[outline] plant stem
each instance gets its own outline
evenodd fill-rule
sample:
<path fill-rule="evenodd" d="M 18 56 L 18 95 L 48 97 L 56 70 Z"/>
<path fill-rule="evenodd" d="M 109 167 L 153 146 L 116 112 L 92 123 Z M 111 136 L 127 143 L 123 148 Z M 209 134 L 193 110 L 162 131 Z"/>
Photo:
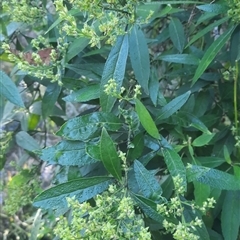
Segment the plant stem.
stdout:
<path fill-rule="evenodd" d="M 238 118 L 237 103 L 237 84 L 239 71 L 238 67 L 238 63 L 236 60 L 235 65 L 236 69 L 234 81 L 234 118 L 236 130 L 236 134 L 238 135 L 239 134 L 238 127 Z"/>

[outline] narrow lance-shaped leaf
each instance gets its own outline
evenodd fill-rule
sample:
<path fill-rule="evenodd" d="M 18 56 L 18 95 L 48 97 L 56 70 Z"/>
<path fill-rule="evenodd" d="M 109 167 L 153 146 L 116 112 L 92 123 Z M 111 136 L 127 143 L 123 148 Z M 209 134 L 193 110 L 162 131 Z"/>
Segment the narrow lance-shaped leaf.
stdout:
<path fill-rule="evenodd" d="M 149 199 L 148 199 L 136 194 L 132 194 L 133 198 L 138 205 L 143 211 L 147 216 L 160 223 L 164 220 L 163 216 L 158 213 L 157 210 L 157 204 Z"/>
<path fill-rule="evenodd" d="M 17 133 L 15 137 L 16 138 L 16 142 L 18 145 L 19 146 L 26 150 L 31 151 L 37 150 L 41 148 L 40 147 L 37 141 L 31 136 L 26 132 L 25 131 L 21 131 Z"/>
<path fill-rule="evenodd" d="M 212 3 L 208 4 L 197 6 L 197 8 L 203 11 L 208 12 L 215 13 L 219 14 L 224 13 L 227 11 L 228 11 L 228 7 L 227 5 L 222 3 L 222 4 L 215 3 Z"/>
<path fill-rule="evenodd" d="M 114 115 L 110 113 L 99 112 L 95 112 L 93 113 L 71 119 L 64 124 L 63 125 L 57 133 L 57 135 L 64 137 L 69 140 L 76 140 L 87 141 L 97 133 L 100 131 L 100 127 L 104 125 L 106 129 L 113 131 L 115 131 L 119 129 L 122 125 L 122 124 L 121 120 Z"/>
<path fill-rule="evenodd" d="M 22 100 L 18 90 L 16 86 L 12 80 L 2 71 L 0 71 L 0 95 L 5 97 L 6 98 L 11 102 L 16 105 L 22 107 L 24 107 L 24 104 Z"/>
<path fill-rule="evenodd" d="M 140 121 L 142 125 L 149 135 L 151 135 L 153 138 L 160 139 L 160 135 L 156 126 L 151 116 L 148 111 L 145 107 L 140 101 L 140 100 L 137 99 L 135 100 L 136 104 L 136 111 L 140 120 Z"/>
<path fill-rule="evenodd" d="M 46 34 L 56 27 L 57 25 L 63 21 L 61 18 L 59 18 L 54 22 L 53 23 L 45 33 Z M 80 12 L 79 11 L 78 9 L 73 9 L 69 11 L 68 14 L 74 15 Z"/>
<path fill-rule="evenodd" d="M 183 214 L 185 221 L 185 222 L 189 223 L 193 221 L 195 221 L 196 218 L 201 219 L 202 217 L 202 216 L 199 211 L 193 211 L 192 207 L 191 207 L 187 205 L 184 208 Z M 199 239 L 204 240 L 210 240 L 209 234 L 204 222 L 203 222 L 201 226 L 195 226 L 194 230 L 194 234 L 197 236 L 199 236 Z"/>
<path fill-rule="evenodd" d="M 159 91 L 159 80 L 157 72 L 157 69 L 156 68 L 152 68 L 151 71 L 149 83 L 149 96 L 155 107 L 157 106 L 158 96 L 160 95 L 161 97 L 161 93 Z"/>
<path fill-rule="evenodd" d="M 74 57 L 82 51 L 89 43 L 89 39 L 88 38 L 80 37 L 82 38 L 78 38 L 73 41 L 74 42 L 70 44 L 68 51 L 66 55 L 66 62 L 68 62 Z"/>
<path fill-rule="evenodd" d="M 140 133 L 134 137 L 134 138 L 131 142 L 132 146 L 133 144 L 132 148 L 129 149 L 127 158 L 129 159 L 127 160 L 134 160 L 138 158 L 142 155 L 142 153 L 144 146 L 144 137 L 142 132 Z"/>
<path fill-rule="evenodd" d="M 173 44 L 181 54 L 184 48 L 186 39 L 185 38 L 184 29 L 182 24 L 179 19 L 175 18 L 172 18 L 170 22 L 169 27 L 170 38 L 173 43 Z"/>
<path fill-rule="evenodd" d="M 231 64 L 234 65 L 236 60 L 237 61 L 239 62 L 240 58 L 240 43 L 239 45 L 240 39 L 240 26 L 239 23 L 237 27 L 234 31 L 231 37 L 230 42 L 230 54 Z"/>
<path fill-rule="evenodd" d="M 196 138 L 192 143 L 193 146 L 198 147 L 204 146 L 208 144 L 215 135 L 214 133 L 203 133 L 203 134 Z"/>
<path fill-rule="evenodd" d="M 116 150 L 115 144 L 114 143 L 111 138 L 107 132 L 105 128 L 103 128 L 100 140 L 100 152 L 101 160 L 103 163 L 107 171 L 113 175 L 113 176 L 119 180 L 121 180 L 122 176 L 121 175 L 121 164 L 120 159 Z"/>
<path fill-rule="evenodd" d="M 208 200 L 207 199 L 210 195 L 210 186 L 200 183 L 196 181 L 193 182 L 194 186 L 194 192 L 195 200 L 197 205 L 202 206 L 204 201 Z"/>
<path fill-rule="evenodd" d="M 55 197 L 60 196 L 64 194 L 70 193 L 78 190 L 86 188 L 111 179 L 112 178 L 108 177 L 104 176 L 106 177 L 95 177 L 83 178 L 75 179 L 65 183 L 60 184 L 45 191 L 39 194 L 34 200 L 35 203 L 39 201 L 41 201 L 45 199 L 49 199 Z"/>
<path fill-rule="evenodd" d="M 64 101 L 71 102 L 86 102 L 95 99 L 99 98 L 100 92 L 100 85 L 98 84 L 95 84 L 82 88 L 79 90 L 75 91 L 69 95 L 63 98 Z"/>
<path fill-rule="evenodd" d="M 138 82 L 146 93 L 149 94 L 148 85 L 150 73 L 150 66 L 149 53 L 147 43 L 144 35 L 141 29 L 136 25 L 132 28 L 132 30 L 129 37 L 129 46 L 130 58 L 134 73 Z"/>
<path fill-rule="evenodd" d="M 158 196 L 162 194 L 162 190 L 159 183 L 158 184 L 157 180 L 154 175 L 147 170 L 139 161 L 135 160 L 134 163 L 134 169 L 135 177 L 139 186 L 139 188 L 141 192 L 145 197 L 149 198 L 154 195 L 158 195 Z"/>
<path fill-rule="evenodd" d="M 53 82 L 55 83 L 51 83 L 48 85 L 42 100 L 42 114 L 44 118 L 46 118 L 50 115 L 52 114 L 55 104 L 56 103 L 58 98 L 61 91 L 61 88 L 57 82 Z"/>
<path fill-rule="evenodd" d="M 196 181 L 200 182 L 201 183 L 206 184 L 214 188 L 225 190 L 240 190 L 240 182 L 238 178 L 228 173 L 220 171 L 220 170 L 194 165 L 190 165 L 187 169 L 187 177 L 189 182 Z"/>
<path fill-rule="evenodd" d="M 91 198 L 105 190 L 108 186 L 112 180 L 112 178 L 103 176 L 96 177 L 80 178 L 72 180 L 68 182 L 60 184 L 56 186 L 46 190 L 38 195 L 34 200 L 34 206 L 42 208 L 47 209 L 57 210 L 57 212 L 63 213 L 67 210 L 67 206 L 66 197 L 74 197 L 81 202 L 85 201 Z"/>
<path fill-rule="evenodd" d="M 237 240 L 239 235 L 240 223 L 240 191 L 227 191 L 226 194 L 223 204 L 221 216 L 221 223 L 223 235 L 225 240 Z"/>
<path fill-rule="evenodd" d="M 110 112 L 113 107 L 116 100 L 117 99 L 113 97 L 108 95 L 104 92 L 105 86 L 108 82 L 110 79 L 114 79 L 117 83 L 118 87 L 118 91 L 122 85 L 122 82 L 124 78 L 125 72 L 126 63 L 128 54 L 128 35 L 124 35 L 126 36 L 119 36 L 115 45 L 112 49 L 109 55 L 106 63 L 104 69 L 101 81 L 100 90 L 100 103 L 103 111 L 108 112 Z"/>
<path fill-rule="evenodd" d="M 81 64 L 77 63 L 79 64 L 66 64 L 65 67 L 82 76 L 84 76 L 87 78 L 86 80 L 82 79 L 80 80 L 86 83 L 89 81 L 87 79 L 91 79 L 98 81 L 102 80 L 101 79 L 104 67 L 104 63 L 85 63 Z"/>
<path fill-rule="evenodd" d="M 187 92 L 177 97 L 164 106 L 158 113 L 158 118 L 157 116 L 156 122 L 160 121 L 161 120 L 165 119 L 169 117 L 181 108 L 187 101 L 191 93 L 192 92 L 188 91 Z"/>
<path fill-rule="evenodd" d="M 165 148 L 161 150 L 163 151 L 162 152 L 164 159 L 165 162 L 169 171 L 173 177 L 179 176 L 183 181 L 183 186 L 185 189 L 186 191 L 186 172 L 185 167 L 181 159 L 181 158 L 176 151 L 171 149 Z"/>
<path fill-rule="evenodd" d="M 195 83 L 201 76 L 222 48 L 228 40 L 236 27 L 237 26 L 234 26 L 224 33 L 219 37 L 218 37 L 216 41 L 214 41 L 211 45 L 206 51 L 203 57 L 200 62 L 198 67 L 196 71 L 192 81 L 192 85 L 196 84 Z"/>
<path fill-rule="evenodd" d="M 193 36 L 193 37 L 190 41 L 185 48 L 186 48 L 192 45 L 192 43 L 193 43 L 210 31 L 216 27 L 227 21 L 229 19 L 228 15 L 227 17 L 225 17 L 219 20 L 212 23 L 213 24 L 206 25 L 208 26 L 204 28 L 198 32 L 197 33 L 197 34 Z"/>
<path fill-rule="evenodd" d="M 156 59 L 158 59 L 169 62 L 184 64 L 193 65 L 198 65 L 200 61 L 198 58 L 191 54 L 172 54 L 170 55 L 161 55 Z"/>
<path fill-rule="evenodd" d="M 86 148 L 85 143 L 78 141 L 61 141 L 61 142 L 53 146 L 43 149 L 37 153 L 41 159 L 49 163 L 50 164 L 59 164 L 65 166 L 82 166 L 94 163 L 98 162 L 97 161 L 89 156 L 86 152 Z"/>

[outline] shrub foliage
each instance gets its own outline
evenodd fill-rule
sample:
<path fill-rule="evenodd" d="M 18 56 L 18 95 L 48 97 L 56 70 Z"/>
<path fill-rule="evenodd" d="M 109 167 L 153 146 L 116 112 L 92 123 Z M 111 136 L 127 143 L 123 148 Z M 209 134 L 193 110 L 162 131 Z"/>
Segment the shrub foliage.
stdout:
<path fill-rule="evenodd" d="M 1 60 L 13 62 L 14 66 L 10 77 L 2 71 L 0 84 L 1 99 L 1 117 L 3 124 L 1 132 L 1 168 L 4 168 L 8 155 L 15 143 L 25 151 L 25 158 L 16 163 L 19 174 L 12 178 L 7 189 L 9 196 L 22 195 L 23 202 L 8 198 L 6 209 L 12 214 L 25 204 L 32 201 L 34 206 L 54 215 L 56 223 L 54 230 L 55 239 L 199 239 L 203 240 L 214 239 L 239 240 L 240 214 L 240 161 L 239 96 L 240 22 L 239 18 L 240 6 L 238 0 L 212 1 L 181 1 L 94 0 L 16 1 L 3 1 L 1 45 Z M 41 190 L 38 179 L 43 162 L 56 167 L 50 188 Z M 66 114 L 67 106 L 77 104 L 88 106 L 77 116 L 69 119 Z M 40 239 L 41 221 L 45 222 L 44 215 L 38 215 L 38 221 L 34 221 L 30 239 Z M 53 130 L 62 139 L 54 145 L 46 147 L 46 137 Z M 20 170 L 31 156 L 38 161 L 28 169 Z M 33 182 L 35 186 L 31 194 L 24 195 L 24 185 Z M 43 130 L 45 137 L 40 140 L 34 136 Z M 19 83 L 23 89 L 21 96 L 17 87 Z M 14 121 L 20 124 L 17 128 L 12 125 Z M 12 111 L 6 111 L 11 105 Z M 20 188 L 23 193 L 17 193 Z"/>

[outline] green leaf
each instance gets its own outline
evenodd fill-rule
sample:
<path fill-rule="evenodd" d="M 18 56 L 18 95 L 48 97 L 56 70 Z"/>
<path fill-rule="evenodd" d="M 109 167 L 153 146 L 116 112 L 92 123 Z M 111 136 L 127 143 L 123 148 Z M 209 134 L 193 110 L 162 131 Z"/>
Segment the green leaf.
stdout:
<path fill-rule="evenodd" d="M 140 157 L 139 160 L 145 167 L 156 155 L 157 154 L 156 151 L 152 151 Z"/>
<path fill-rule="evenodd" d="M 162 192 L 160 185 L 154 175 L 147 170 L 139 161 L 135 160 L 134 163 L 133 170 L 134 168 L 135 177 L 137 181 L 141 194 L 147 198 L 151 198 L 151 196 L 156 195 L 161 196 Z"/>
<path fill-rule="evenodd" d="M 210 240 L 224 240 L 221 234 L 220 234 L 213 230 L 208 228 L 208 232 L 209 234 Z"/>
<path fill-rule="evenodd" d="M 149 135 L 151 135 L 153 138 L 160 139 L 160 135 L 156 126 L 151 116 L 148 111 L 145 107 L 140 101 L 141 100 L 136 99 L 135 101 L 136 105 L 135 108 L 139 118 L 142 125 Z"/>
<path fill-rule="evenodd" d="M 172 18 L 169 25 L 169 30 L 170 38 L 173 43 L 173 44 L 177 50 L 178 50 L 181 54 L 183 50 L 185 45 L 186 40 L 184 32 L 184 28 L 182 24 L 178 18 Z"/>
<path fill-rule="evenodd" d="M 43 210 L 39 209 L 38 209 L 34 217 L 33 222 L 31 228 L 31 234 L 29 238 L 29 240 L 37 240 L 38 236 L 38 234 L 40 230 L 42 223 L 42 215 L 43 215 L 41 211 Z"/>
<path fill-rule="evenodd" d="M 195 83 L 201 76 L 222 48 L 228 40 L 236 27 L 237 26 L 233 26 L 214 41 L 211 45 L 206 51 L 203 57 L 200 62 L 198 67 L 196 71 L 192 81 L 192 85 L 196 84 Z"/>
<path fill-rule="evenodd" d="M 126 36 L 119 36 L 115 45 L 112 49 L 109 55 L 105 65 L 101 81 L 100 90 L 100 103 L 103 111 L 108 112 L 110 112 L 113 107 L 116 100 L 116 98 L 109 96 L 104 92 L 105 86 L 108 82 L 110 79 L 114 79 L 116 82 L 118 86 L 118 90 L 120 90 L 121 85 L 122 87 L 122 82 L 124 78 L 125 72 L 126 63 L 128 54 L 128 35 L 124 35 Z"/>
<path fill-rule="evenodd" d="M 208 4 L 197 6 L 197 8 L 203 11 L 207 12 L 214 13 L 218 14 L 225 13 L 229 10 L 228 9 L 227 5 L 223 4 L 224 3 L 220 4 L 216 4 L 213 3 L 209 4 Z"/>
<path fill-rule="evenodd" d="M 238 25 L 236 29 L 234 31 L 231 38 L 230 43 L 230 57 L 232 65 L 235 65 L 235 61 L 239 61 L 240 59 L 240 43 L 239 45 L 240 39 L 240 25 Z"/>
<path fill-rule="evenodd" d="M 88 50 L 85 54 L 84 52 L 83 57 L 87 57 L 97 55 L 104 55 L 107 53 L 105 52 L 110 52 L 112 47 L 108 45 L 104 45 L 99 49 L 100 48 L 95 49 L 95 48 Z"/>
<path fill-rule="evenodd" d="M 18 90 L 16 86 L 12 80 L 2 71 L 0 71 L 0 95 L 3 96 L 7 99 L 12 103 L 16 105 L 24 108 L 25 107 Z"/>
<path fill-rule="evenodd" d="M 61 18 L 58 18 L 49 28 L 44 34 L 44 35 L 51 31 L 53 29 L 60 23 L 63 21 Z M 72 10 L 68 11 L 68 15 L 69 14 L 73 16 L 78 14 L 79 13 L 79 9 L 70 9 Z"/>
<path fill-rule="evenodd" d="M 80 90 L 72 92 L 72 93 L 62 99 L 68 102 L 86 102 L 91 100 L 96 99 L 100 97 L 100 85 L 98 84 L 93 84 L 80 89 Z"/>
<path fill-rule="evenodd" d="M 61 88 L 57 82 L 53 82 L 55 83 L 51 83 L 48 85 L 42 100 L 42 115 L 45 119 L 50 115 L 52 115 L 55 104 L 56 103 L 62 88 Z"/>
<path fill-rule="evenodd" d="M 74 118 L 69 120 L 64 124 L 63 125 L 56 134 L 65 138 L 69 140 L 77 140 L 86 141 L 98 134 L 102 126 L 103 126 L 108 130 L 113 131 L 117 131 L 122 125 L 122 124 L 121 120 L 114 115 L 110 113 L 98 112 L 94 112 L 94 113 Z"/>
<path fill-rule="evenodd" d="M 234 174 L 239 180 L 240 178 L 240 167 L 236 165 L 234 167 L 233 165 Z"/>
<path fill-rule="evenodd" d="M 240 222 L 240 191 L 227 191 L 226 194 L 223 204 L 221 216 L 221 225 L 224 238 L 224 240 L 237 240 L 239 236 Z"/>
<path fill-rule="evenodd" d="M 128 152 L 127 159 L 130 160 L 134 160 L 141 156 L 144 146 L 144 138 L 143 133 L 139 133 L 139 134 L 135 136 L 131 143 L 132 146 L 131 147 Z"/>
<path fill-rule="evenodd" d="M 210 132 L 203 122 L 198 119 L 198 118 L 191 114 L 188 114 L 188 118 L 190 121 L 189 127 L 193 127 L 203 132 L 203 133 L 210 134 Z"/>
<path fill-rule="evenodd" d="M 82 38 L 78 38 L 73 41 L 73 43 L 71 43 L 68 49 L 68 51 L 66 55 L 66 62 L 68 62 L 74 57 L 78 54 L 85 49 L 89 42 L 89 39 L 88 38 L 80 37 Z"/>
<path fill-rule="evenodd" d="M 16 142 L 18 145 L 19 146 L 26 150 L 31 151 L 32 151 L 40 149 L 40 147 L 37 141 L 26 132 L 25 131 L 21 131 L 17 133 L 15 137 L 16 138 Z"/>
<path fill-rule="evenodd" d="M 101 80 L 102 72 L 103 74 L 104 64 L 100 63 L 85 63 L 83 64 L 66 64 L 66 68 L 67 68 L 82 76 L 85 76 L 86 78 L 93 79 L 99 81 Z M 87 83 L 88 81 L 87 79 L 87 81 L 85 80 Z M 77 86 L 78 88 L 80 87 L 78 86 Z"/>
<path fill-rule="evenodd" d="M 127 180 L 127 184 L 128 188 L 130 191 L 135 193 L 138 194 L 140 193 L 140 189 L 138 185 L 137 180 L 136 181 L 134 170 L 132 168 L 128 171 Z"/>
<path fill-rule="evenodd" d="M 194 193 L 195 201 L 198 206 L 203 206 L 203 202 L 207 200 L 207 199 L 210 195 L 211 191 L 209 190 L 211 190 L 209 186 L 198 182 L 196 181 L 193 182 L 194 186 Z"/>
<path fill-rule="evenodd" d="M 199 117 L 204 116 L 208 109 L 209 109 L 209 105 L 211 101 L 211 97 L 209 93 L 210 92 L 202 92 L 204 91 L 200 92 L 194 100 L 195 100 L 195 103 L 194 110 L 191 110 L 191 111 L 195 116 Z M 187 108 L 186 109 L 187 111 Z"/>
<path fill-rule="evenodd" d="M 34 200 L 34 206 L 46 209 L 58 210 L 61 213 L 67 209 L 66 197 L 74 197 L 81 202 L 85 201 L 95 196 L 105 190 L 109 185 L 109 181 L 113 178 L 102 176 L 97 177 L 79 178 L 65 183 L 60 184 L 56 186 L 46 190 L 38 195 Z"/>
<path fill-rule="evenodd" d="M 150 3 L 144 3 L 137 5 L 136 10 L 136 14 L 137 16 L 142 18 L 145 19 L 150 15 L 150 12 L 158 12 L 158 10 L 160 10 L 161 5 L 157 2 L 152 2 Z"/>
<path fill-rule="evenodd" d="M 190 46 L 196 41 L 200 38 L 204 36 L 207 33 L 212 30 L 216 27 L 220 25 L 229 20 L 229 17 L 225 17 L 212 23 L 208 25 L 206 26 L 208 27 L 203 28 L 199 31 L 198 31 L 196 35 L 194 35 L 192 39 L 189 42 L 185 48 L 186 48 Z"/>
<path fill-rule="evenodd" d="M 99 144 L 94 145 L 94 144 L 87 143 L 86 146 L 86 148 L 85 149 L 87 154 L 92 158 L 97 160 L 101 160 L 100 148 Z"/>
<path fill-rule="evenodd" d="M 175 9 L 170 5 L 168 5 L 166 6 L 158 11 L 159 12 L 155 12 L 150 19 L 151 21 L 156 18 L 166 17 L 165 16 L 172 13 L 172 11 L 176 10 L 181 11 L 181 9 L 176 9 L 175 7 Z"/>
<path fill-rule="evenodd" d="M 201 147 L 207 145 L 215 135 L 214 133 L 208 134 L 210 133 L 203 133 L 202 135 L 198 137 L 192 142 L 192 146 L 199 147 Z"/>
<path fill-rule="evenodd" d="M 103 163 L 107 171 L 113 175 L 113 176 L 119 180 L 121 180 L 122 176 L 121 175 L 121 164 L 120 159 L 116 150 L 115 144 L 114 143 L 111 138 L 108 134 L 105 128 L 103 128 L 100 140 L 100 150 L 101 160 Z"/>
<path fill-rule="evenodd" d="M 202 23 L 206 22 L 204 21 L 209 21 L 217 16 L 219 14 L 207 12 L 203 12 L 199 17 L 197 21 L 195 27 L 196 25 L 196 27 Z"/>
<path fill-rule="evenodd" d="M 28 119 L 28 130 L 35 130 L 40 120 L 41 116 L 36 114 L 29 114 Z"/>
<path fill-rule="evenodd" d="M 157 74 L 157 70 L 156 68 L 152 68 L 151 75 L 150 73 L 149 89 L 149 94 L 150 98 L 156 108 L 157 105 L 158 97 L 158 95 L 162 93 L 159 93 L 159 89 L 160 84 L 159 83 L 159 79 Z"/>
<path fill-rule="evenodd" d="M 157 116 L 156 122 L 160 121 L 161 120 L 169 118 L 169 117 L 180 109 L 187 101 L 191 93 L 192 92 L 188 91 L 187 92 L 175 98 L 167 104 L 157 113 L 158 117 Z"/>
<path fill-rule="evenodd" d="M 49 28 L 44 34 L 44 35 L 51 31 L 53 29 L 64 20 L 60 19 L 62 18 L 58 18 L 58 19 L 53 22 L 53 23 Z"/>
<path fill-rule="evenodd" d="M 86 154 L 85 147 L 85 143 L 77 141 L 61 141 L 61 142 L 53 146 L 44 149 L 36 153 L 38 154 L 40 159 L 46 161 L 50 164 L 59 164 L 65 166 L 82 166 L 94 163 L 98 162 L 97 161 Z"/>
<path fill-rule="evenodd" d="M 163 153 L 164 160 L 170 173 L 172 177 L 180 176 L 180 177 L 183 181 L 183 186 L 185 189 L 186 191 L 186 172 L 185 167 L 181 159 L 181 158 L 176 151 L 171 149 L 165 148 L 162 149 L 162 155 Z"/>
<path fill-rule="evenodd" d="M 138 205 L 143 211 L 147 216 L 156 221 L 160 223 L 164 220 L 163 216 L 160 215 L 157 211 L 157 204 L 151 200 L 143 197 L 139 195 L 135 194 L 132 194 L 133 198 Z"/>
<path fill-rule="evenodd" d="M 212 156 L 207 156 L 209 157 L 195 157 L 196 160 L 202 165 L 206 167 L 213 168 L 215 168 L 219 166 L 225 162 L 225 160 L 226 159 Z"/>
<path fill-rule="evenodd" d="M 147 43 L 144 35 L 141 29 L 136 25 L 132 28 L 132 30 L 129 37 L 129 48 L 130 58 L 134 73 L 138 82 L 141 86 L 147 95 L 149 93 L 148 86 L 149 79 L 150 73 L 150 66 L 149 53 Z"/>
<path fill-rule="evenodd" d="M 34 173 L 27 169 L 23 169 L 20 173 L 18 173 L 12 177 L 10 181 L 7 184 L 8 187 L 11 188 L 16 188 L 16 186 L 21 186 L 28 183 L 34 176 Z"/>
<path fill-rule="evenodd" d="M 9 53 L 7 53 L 3 52 L 5 53 L 0 54 L 0 60 L 6 62 L 13 63 L 14 61 L 9 59 Z"/>
<path fill-rule="evenodd" d="M 172 195 L 174 190 L 174 185 L 171 175 L 169 174 L 170 175 L 166 175 L 162 177 L 161 181 L 162 181 L 161 185 L 163 192 L 162 197 L 167 198 L 165 199 L 169 199 Z"/>
<path fill-rule="evenodd" d="M 200 61 L 198 58 L 191 54 L 173 54 L 169 55 L 161 55 L 158 57 L 156 58 L 158 59 L 169 62 L 184 64 L 191 65 L 198 65 Z"/>
<path fill-rule="evenodd" d="M 154 19 L 155 17 L 159 17 L 161 16 L 157 16 L 159 12 L 160 11 L 162 6 L 161 5 L 170 5 L 189 4 L 202 4 L 202 2 L 198 1 L 183 1 L 185 0 L 180 1 L 180 0 L 175 1 L 169 0 L 171 1 L 159 1 L 140 3 L 142 4 L 137 5 L 136 10 L 136 14 L 137 16 L 142 18 L 145 19 L 148 17 L 149 17 L 151 11 L 153 11 L 154 12 L 151 19 L 150 20 Z M 161 15 L 161 12 L 160 13 Z"/>
<path fill-rule="evenodd" d="M 186 223 L 190 223 L 191 226 L 191 222 L 195 220 L 196 218 L 200 219 L 202 218 L 202 214 L 199 213 L 199 211 L 193 211 L 192 207 L 185 205 L 183 213 L 183 217 L 184 217 Z M 196 226 L 194 230 L 194 234 L 197 236 L 199 236 L 199 239 L 204 240 L 210 240 L 209 234 L 204 222 L 202 222 L 201 228 L 200 226 Z"/>
<path fill-rule="evenodd" d="M 209 185 L 211 187 L 224 190 L 240 190 L 240 182 L 238 178 L 230 174 L 223 172 L 219 170 L 195 165 L 190 165 L 187 169 L 188 182 L 197 181 L 201 183 Z"/>
<path fill-rule="evenodd" d="M 227 163 L 231 165 L 232 161 L 231 160 L 230 154 L 226 145 L 224 145 L 224 150 L 223 148 L 224 156 L 224 157 Z"/>

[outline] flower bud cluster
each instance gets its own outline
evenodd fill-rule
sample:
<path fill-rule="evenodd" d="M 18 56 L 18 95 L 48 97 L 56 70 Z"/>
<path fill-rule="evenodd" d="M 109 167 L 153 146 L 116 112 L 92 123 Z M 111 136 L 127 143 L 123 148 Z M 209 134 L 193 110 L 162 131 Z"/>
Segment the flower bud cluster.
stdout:
<path fill-rule="evenodd" d="M 238 133 L 237 128 L 234 126 L 232 126 L 231 129 L 232 133 L 234 136 L 236 143 L 235 142 L 235 147 L 240 148 L 240 137 Z"/>
<path fill-rule="evenodd" d="M 72 198 L 67 198 L 67 202 L 71 208 L 71 220 L 70 224 L 64 216 L 60 218 L 54 230 L 55 234 L 59 236 L 62 239 L 101 239 L 129 239 L 150 240 L 151 236 L 146 227 L 144 227 L 144 222 L 141 216 L 135 214 L 133 200 L 129 197 L 125 195 L 124 191 L 117 191 L 116 186 L 110 185 L 108 191 L 95 197 L 96 206 L 91 206 L 88 202 L 80 203 L 76 200 Z"/>
<path fill-rule="evenodd" d="M 166 220 L 163 221 L 163 226 L 166 230 L 168 232 L 173 234 L 173 238 L 177 240 L 197 240 L 201 238 L 193 233 L 196 231 L 196 227 L 201 227 L 203 222 L 198 218 L 196 216 L 195 220 L 192 221 L 188 223 L 183 223 L 179 221 L 180 222 L 176 225 Z"/>
<path fill-rule="evenodd" d="M 119 149 L 118 154 L 119 157 L 122 161 L 122 167 L 127 174 L 127 172 L 128 168 L 127 163 L 126 153 L 125 153 L 120 150 Z"/>
<path fill-rule="evenodd" d="M 236 67 L 235 66 L 233 67 L 230 66 L 227 70 L 223 72 L 223 78 L 228 81 L 234 79 L 236 76 Z"/>
<path fill-rule="evenodd" d="M 9 14 L 11 20 L 14 21 L 18 22 L 22 22 L 33 25 L 34 24 L 42 25 L 42 26 L 46 24 L 46 19 L 45 17 L 47 12 L 40 3 L 40 1 L 22 0 L 21 1 L 17 0 L 4 0 L 2 3 L 3 11 Z"/>
<path fill-rule="evenodd" d="M 228 10 L 228 14 L 232 19 L 234 22 L 239 23 L 240 23 L 240 1 L 238 0 L 227 0 L 228 4 L 230 9 Z"/>
<path fill-rule="evenodd" d="M 33 199 L 37 194 L 40 188 L 40 184 L 36 179 L 32 179 L 30 183 L 26 184 L 15 184 L 7 185 L 7 198 L 5 199 L 5 203 L 3 207 L 4 211 L 10 214 L 14 214 L 21 208 L 27 205 L 32 203 Z"/>
<path fill-rule="evenodd" d="M 107 95 L 118 98 L 120 101 L 124 100 L 129 101 L 138 98 L 139 95 L 141 95 L 141 86 L 136 84 L 133 90 L 133 96 L 123 96 L 124 93 L 126 89 L 122 86 L 123 87 L 119 87 L 115 79 L 109 79 L 108 83 L 104 85 L 104 91 Z"/>
<path fill-rule="evenodd" d="M 201 227 L 203 223 L 202 220 L 197 217 L 190 222 L 186 222 L 184 216 L 184 210 L 185 206 L 191 206 L 192 210 L 199 209 L 202 213 L 206 213 L 208 208 L 213 208 L 216 202 L 213 198 L 209 198 L 204 202 L 202 206 L 197 206 L 193 203 L 189 203 L 188 201 L 182 201 L 180 196 L 185 192 L 183 185 L 183 180 L 179 175 L 174 177 L 173 176 L 173 180 L 175 188 L 175 192 L 176 196 L 171 198 L 169 202 L 160 204 L 157 205 L 157 210 L 161 215 L 167 217 L 163 222 L 163 226 L 167 233 L 171 233 L 176 240 L 194 240 L 201 239 L 196 234 L 196 227 Z M 178 223 L 173 223 L 167 220 L 169 218 L 175 218 Z"/>
<path fill-rule="evenodd" d="M 7 55 L 8 53 L 8 59 L 13 62 L 17 65 L 18 69 L 24 71 L 25 73 L 41 79 L 46 78 L 50 79 L 51 82 L 58 82 L 62 86 L 61 77 L 61 72 L 63 68 L 61 60 L 58 60 L 60 53 L 63 57 L 66 53 L 68 45 L 61 42 L 61 38 L 59 38 L 59 45 L 58 52 L 54 49 L 50 47 L 49 43 L 47 41 L 41 42 L 43 37 L 39 36 L 38 38 L 32 40 L 32 46 L 38 50 L 26 53 L 20 52 L 15 52 L 10 49 L 10 45 L 5 43 L 2 44 L 2 48 Z M 39 45 L 45 43 L 47 48 L 40 48 Z M 45 55 L 48 51 L 48 55 L 44 59 L 41 55 Z"/>
<path fill-rule="evenodd" d="M 127 28 L 136 22 L 140 22 L 139 23 L 148 21 L 151 16 L 154 12 L 149 11 L 149 16 L 144 19 L 136 19 L 136 8 L 140 1 L 132 0 L 124 2 L 120 0 L 111 0 L 103 1 L 95 0 L 91 1 L 87 0 L 68 0 L 69 5 L 68 9 L 64 4 L 63 0 L 56 0 L 54 3 L 58 14 L 62 22 L 59 26 L 60 26 L 62 32 L 69 36 L 79 37 L 83 36 L 90 39 L 90 46 L 92 47 L 96 46 L 100 48 L 101 46 L 101 42 L 103 41 L 107 44 L 114 45 L 118 36 L 126 34 L 130 29 Z M 80 10 L 83 16 L 79 18 L 78 16 L 74 15 L 74 10 Z"/>
<path fill-rule="evenodd" d="M 8 149 L 11 141 L 12 139 L 13 132 L 5 131 L 1 131 L 0 134 L 0 150 L 1 148 L 0 155 L 0 161 L 5 162 L 3 161 L 4 155 Z"/>
<path fill-rule="evenodd" d="M 181 195 L 183 195 L 185 191 L 184 184 L 184 180 L 178 175 L 176 176 L 174 176 L 173 179 L 174 184 L 175 188 L 176 194 Z"/>

